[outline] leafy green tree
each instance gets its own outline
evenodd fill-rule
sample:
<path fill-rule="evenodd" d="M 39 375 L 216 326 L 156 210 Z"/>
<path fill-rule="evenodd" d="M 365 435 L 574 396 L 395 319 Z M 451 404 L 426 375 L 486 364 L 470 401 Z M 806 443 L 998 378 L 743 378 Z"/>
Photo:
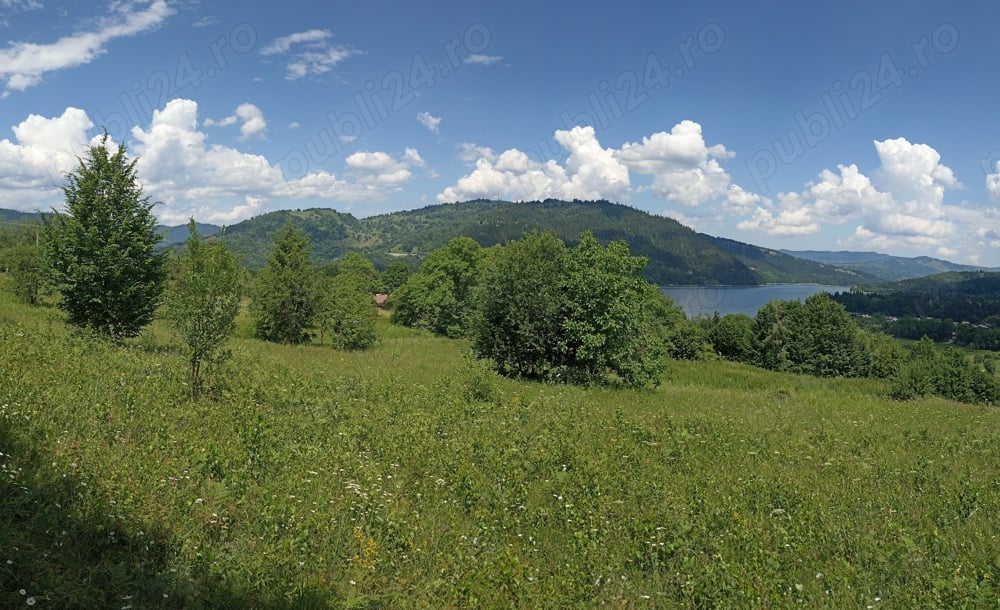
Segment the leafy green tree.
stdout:
<path fill-rule="evenodd" d="M 796 333 L 801 327 L 800 321 L 802 305 L 799 301 L 771 300 L 759 309 L 754 319 L 754 323 L 759 353 L 758 364 L 763 368 L 780 371 L 793 370 L 796 363 L 793 357 L 793 341 Z"/>
<path fill-rule="evenodd" d="M 410 271 L 408 266 L 402 261 L 397 260 L 389 264 L 383 272 L 381 276 L 381 280 L 382 286 L 386 293 L 391 294 L 406 283 L 410 276 Z"/>
<path fill-rule="evenodd" d="M 626 243 L 617 241 L 604 248 L 589 231 L 583 235 L 578 245 L 569 251 L 554 233 L 532 233 L 521 240 L 509 243 L 489 257 L 476 298 L 477 316 L 472 335 L 476 356 L 492 359 L 499 371 L 507 375 L 579 383 L 604 383 L 613 374 L 624 384 L 636 387 L 657 382 L 664 368 L 665 334 L 658 317 L 648 310 L 665 305 L 658 290 L 640 277 L 646 259 L 630 256 Z"/>
<path fill-rule="evenodd" d="M 290 344 L 307 343 L 311 338 L 311 332 L 320 297 L 317 273 L 310 260 L 311 245 L 309 238 L 302 230 L 288 224 L 277 233 L 265 267 L 258 276 L 254 286 L 251 312 L 255 323 L 256 337 L 266 340 Z"/>
<path fill-rule="evenodd" d="M 165 282 L 164 256 L 154 250 L 160 239 L 151 210 L 153 206 L 143 194 L 137 180 L 135 166 L 137 159 L 129 159 L 123 143 L 112 153 L 108 146 L 108 136 L 106 132 L 99 145 L 90 147 L 76 170 L 67 175 L 68 184 L 62 188 L 66 199 L 66 213 L 56 213 L 47 218 L 45 224 L 46 255 L 54 284 L 62 296 L 58 306 L 66 312 L 70 323 L 116 339 L 138 335 L 153 319 Z"/>
<path fill-rule="evenodd" d="M 355 252 L 351 252 L 344 255 L 336 266 L 335 276 L 345 277 L 353 276 L 353 282 L 360 289 L 370 296 L 378 292 L 381 286 L 381 277 L 373 264 L 361 254 Z"/>
<path fill-rule="evenodd" d="M 804 327 L 798 330 L 795 337 L 804 346 L 796 352 L 801 359 L 799 368 L 805 372 L 820 376 L 861 376 L 865 374 L 868 361 L 867 346 L 856 323 L 851 319 L 844 306 L 833 300 L 828 293 L 820 292 L 807 298 L 804 307 Z"/>
<path fill-rule="evenodd" d="M 709 333 L 708 339 L 712 344 L 717 353 L 725 359 L 748 364 L 754 364 L 758 356 L 757 341 L 753 318 L 743 314 L 729 314 L 722 317 L 714 324 Z"/>
<path fill-rule="evenodd" d="M 224 348 L 226 341 L 232 336 L 243 290 L 243 273 L 234 254 L 229 251 L 222 238 L 203 242 L 192 219 L 189 224 L 190 233 L 183 256 L 179 261 L 177 274 L 167 292 L 164 316 L 185 343 L 190 369 L 190 380 L 192 391 L 197 392 L 201 389 L 203 363 L 220 363 L 231 355 Z"/>
<path fill-rule="evenodd" d="M 582 375 L 581 381 L 588 383 L 603 379 L 608 371 L 615 373 L 626 385 L 640 387 L 650 383 L 657 384 L 664 369 L 666 350 L 662 335 L 645 313 L 645 308 L 657 290 L 641 277 L 647 262 L 646 258 L 631 256 L 627 242 L 616 241 L 602 247 L 591 231 L 582 234 L 579 244 L 569 251 L 566 279 L 563 284 L 567 311 L 563 324 L 566 344 L 572 352 L 571 375 Z"/>
<path fill-rule="evenodd" d="M 771 301 L 758 310 L 754 323 L 759 353 L 758 362 L 763 368 L 824 376 L 861 376 L 866 374 L 869 360 L 868 347 L 862 332 L 840 304 L 834 301 L 825 293 L 818 293 L 806 299 L 804 304 L 797 301 Z"/>
<path fill-rule="evenodd" d="M 472 315 L 470 306 L 472 289 L 477 284 L 484 253 L 478 243 L 467 237 L 458 237 L 450 240 L 445 246 L 430 253 L 420 268 L 395 294 L 392 302 L 394 322 L 402 325 L 423 328 L 451 337 L 462 337 L 468 330 Z"/>
<path fill-rule="evenodd" d="M 562 286 L 568 263 L 568 252 L 564 243 L 551 232 L 535 232 L 499 248 L 488 258 L 474 299 L 476 316 L 472 329 L 473 349 L 478 357 L 491 359 L 500 373 L 508 376 L 541 379 L 552 377 L 553 371 L 568 364 L 570 360 L 569 349 L 562 340 L 564 318 L 567 312 Z"/>
<path fill-rule="evenodd" d="M 333 347 L 351 350 L 362 350 L 371 347 L 377 341 L 376 326 L 377 311 L 368 285 L 363 277 L 355 273 L 340 273 L 334 278 L 329 290 L 329 323 Z"/>
<path fill-rule="evenodd" d="M 5 260 L 12 281 L 14 294 L 30 305 L 36 305 L 45 290 L 47 278 L 47 271 L 42 248 L 32 243 L 23 243 L 7 250 Z"/>
<path fill-rule="evenodd" d="M 883 333 L 869 334 L 867 338 L 870 357 L 867 376 L 882 379 L 889 379 L 895 376 L 907 358 L 907 351 L 900 345 L 898 341 Z"/>

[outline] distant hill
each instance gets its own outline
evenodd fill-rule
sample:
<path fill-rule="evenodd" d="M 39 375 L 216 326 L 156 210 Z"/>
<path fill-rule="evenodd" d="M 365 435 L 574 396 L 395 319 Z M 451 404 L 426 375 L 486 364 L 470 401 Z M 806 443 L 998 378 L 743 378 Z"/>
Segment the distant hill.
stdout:
<path fill-rule="evenodd" d="M 185 242 L 190 234 L 187 224 L 175 226 L 158 225 L 157 229 L 163 236 L 163 240 L 162 245 L 168 246 Z M 200 236 L 204 237 L 216 235 L 220 232 L 222 227 L 216 225 L 196 222 L 195 226 Z"/>
<path fill-rule="evenodd" d="M 992 316 L 1000 316 L 1000 273 L 981 271 L 968 272 L 950 272 L 870 286 L 862 290 L 834 295 L 834 299 L 844 304 L 848 311 L 859 314 L 880 314 L 888 316 L 948 319 L 978 323 Z"/>
<path fill-rule="evenodd" d="M 547 200 L 521 203 L 487 200 L 438 205 L 360 219 L 331 209 L 282 210 L 255 217 L 226 228 L 227 242 L 249 268 L 263 267 L 275 232 L 289 222 L 303 229 L 311 237 L 314 259 L 320 264 L 331 263 L 351 251 L 361 252 L 382 269 L 394 260 L 405 260 L 415 269 L 425 255 L 457 236 L 470 236 L 485 247 L 518 239 L 531 230 L 551 230 L 572 247 L 584 231 L 591 230 L 600 241 L 627 240 L 632 253 L 650 259 L 645 274 L 651 282 L 663 285 L 756 285 L 770 283 L 816 283 L 830 285 L 864 285 L 879 280 L 862 272 L 794 257 L 774 250 L 698 233 L 674 220 L 615 203 Z M 166 247 L 182 243 L 188 236 L 186 225 L 160 227 Z M 38 215 L 0 210 L 0 219 L 38 219 Z M 200 233 L 205 236 L 216 234 L 222 229 L 216 225 L 197 224 Z"/>
<path fill-rule="evenodd" d="M 175 226 L 158 225 L 157 229 L 163 236 L 163 247 L 185 242 L 189 234 L 187 224 Z M 41 221 L 42 216 L 39 212 L 23 212 L 5 209 L 0 209 L 0 223 L 29 223 Z M 196 228 L 202 236 L 214 235 L 220 232 L 221 226 L 196 222 Z"/>
<path fill-rule="evenodd" d="M 227 228 L 227 241 L 251 268 L 263 266 L 272 234 L 288 221 L 304 229 L 312 239 L 316 260 L 329 263 L 349 251 L 360 251 L 381 267 L 393 260 L 404 259 L 416 265 L 427 253 L 457 236 L 468 236 L 485 246 L 505 243 L 533 230 L 551 230 L 572 246 L 583 232 L 591 229 L 600 241 L 627 240 L 633 253 L 649 258 L 646 275 L 653 282 L 665 285 L 724 284 L 739 285 L 809 282 L 836 285 L 866 284 L 877 279 L 863 274 L 796 258 L 774 251 L 698 233 L 669 218 L 652 215 L 634 208 L 605 201 L 591 202 L 549 200 L 521 203 L 485 200 L 439 205 L 360 219 L 328 209 L 286 210 L 262 215 Z"/>
<path fill-rule="evenodd" d="M 872 275 L 882 279 L 891 281 L 922 277 L 952 271 L 958 272 L 988 270 L 982 267 L 953 263 L 949 261 L 930 257 L 901 257 L 875 252 L 827 251 L 798 251 L 782 250 L 785 254 Z"/>
<path fill-rule="evenodd" d="M 721 237 L 711 238 L 721 247 L 735 256 L 750 268 L 763 276 L 768 283 L 784 283 L 789 275 L 798 278 L 796 282 L 814 283 L 839 286 L 866 285 L 880 281 L 882 279 L 863 270 L 847 268 L 842 265 L 837 265 L 795 256 L 786 252 L 752 245 Z M 810 261 L 814 265 L 804 265 Z"/>

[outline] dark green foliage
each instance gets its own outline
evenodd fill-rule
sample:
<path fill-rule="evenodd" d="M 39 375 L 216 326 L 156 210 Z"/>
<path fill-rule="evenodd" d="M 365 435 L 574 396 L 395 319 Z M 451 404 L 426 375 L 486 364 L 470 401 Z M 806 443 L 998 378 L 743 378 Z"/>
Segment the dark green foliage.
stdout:
<path fill-rule="evenodd" d="M 868 376 L 876 378 L 888 379 L 896 375 L 905 361 L 908 354 L 898 341 L 887 335 L 880 333 L 871 333 L 867 335 L 868 349 L 870 356 L 868 371 Z"/>
<path fill-rule="evenodd" d="M 124 145 L 119 145 L 113 154 L 109 149 L 106 134 L 99 145 L 90 147 L 76 170 L 67 176 L 68 183 L 63 189 L 66 200 L 66 212 L 54 214 L 45 221 L 46 254 L 54 285 L 61 295 L 59 307 L 66 312 L 70 323 L 116 339 L 135 336 L 152 321 L 165 281 L 164 257 L 154 251 L 160 239 L 151 210 L 153 206 L 137 182 L 135 166 L 137 159 L 128 159 Z"/>
<path fill-rule="evenodd" d="M 375 267 L 367 258 L 356 252 L 349 252 L 335 266 L 335 276 L 350 277 L 360 290 L 364 290 L 369 296 L 381 291 L 381 277 Z"/>
<path fill-rule="evenodd" d="M 648 309 L 665 306 L 656 289 L 639 276 L 646 260 L 629 255 L 628 245 L 617 241 L 604 248 L 591 233 L 585 233 L 576 247 L 569 250 L 553 233 L 534 233 L 491 253 L 476 298 L 478 316 L 473 328 L 473 346 L 477 356 L 492 360 L 500 372 L 512 376 L 587 384 L 605 382 L 612 373 L 624 384 L 636 387 L 658 382 L 663 370 L 666 348 L 661 320 Z"/>
<path fill-rule="evenodd" d="M 711 326 L 711 321 L 706 319 L 687 319 L 682 317 L 672 326 L 668 336 L 667 350 L 669 357 L 680 360 L 703 360 L 714 350 L 709 340 L 709 330 Z"/>
<path fill-rule="evenodd" d="M 405 284 L 410 275 L 409 267 L 403 262 L 398 260 L 393 262 L 381 273 L 381 282 L 383 290 L 388 294 L 391 294 L 400 287 Z"/>
<path fill-rule="evenodd" d="M 864 314 L 880 313 L 886 316 L 945 319 L 963 322 L 978 323 L 989 317 L 1000 314 L 1000 273 L 982 272 L 950 272 L 927 277 L 880 285 L 869 290 L 836 295 L 835 299 L 853 313 Z"/>
<path fill-rule="evenodd" d="M 305 230 L 315 245 L 314 256 L 319 264 L 331 263 L 350 251 L 359 251 L 381 269 L 407 255 L 407 262 L 415 261 L 460 236 L 468 236 L 485 247 L 502 244 L 521 238 L 526 232 L 549 230 L 572 246 L 584 231 L 591 230 L 602 244 L 621 239 L 628 242 L 633 253 L 649 259 L 643 276 L 657 284 L 716 284 L 749 285 L 771 282 L 818 282 L 833 285 L 865 283 L 871 279 L 833 267 L 799 259 L 775 251 L 728 240 L 722 241 L 694 231 L 673 220 L 616 203 L 550 200 L 519 203 L 483 200 L 433 206 L 360 219 L 328 209 L 277 211 L 238 223 L 228 229 L 230 247 L 242 255 L 250 269 L 262 267 L 267 245 L 274 232 L 289 222 Z"/>
<path fill-rule="evenodd" d="M 200 389 L 202 380 L 201 369 L 203 363 L 221 362 L 230 355 L 223 347 L 235 330 L 235 321 L 243 291 L 243 272 L 234 256 L 227 248 L 223 239 L 214 239 L 203 243 L 193 220 L 189 224 L 189 235 L 184 254 L 178 263 L 178 271 L 167 293 L 165 316 L 185 344 L 190 366 L 190 381 L 192 390 L 196 392 Z"/>
<path fill-rule="evenodd" d="M 747 364 L 755 364 L 758 355 L 757 340 L 753 318 L 742 314 L 729 314 L 720 318 L 712 327 L 707 337 L 719 355 L 726 359 Z"/>
<path fill-rule="evenodd" d="M 252 313 L 255 323 L 255 333 L 258 338 L 281 343 L 293 344 L 309 342 L 319 299 L 319 289 L 316 271 L 310 260 L 311 245 L 309 236 L 289 223 L 277 234 L 266 265 L 257 278 L 253 293 Z"/>
<path fill-rule="evenodd" d="M 0 227 L 0 270 L 9 274 L 12 281 L 15 296 L 30 305 L 35 305 L 45 290 L 47 279 L 44 252 L 41 246 L 42 223 L 16 222 L 6 227 Z"/>
<path fill-rule="evenodd" d="M 568 257 L 566 245 L 551 232 L 534 232 L 493 252 L 484 265 L 481 284 L 475 296 L 476 317 L 472 332 L 474 349 L 478 357 L 492 359 L 498 371 L 509 376 L 542 379 L 552 377 L 553 371 L 566 366 L 570 360 L 569 348 L 562 339 L 566 304 L 562 284 L 567 273 Z"/>
<path fill-rule="evenodd" d="M 759 310 L 754 321 L 759 363 L 764 368 L 824 376 L 866 376 L 869 359 L 868 346 L 862 332 L 840 304 L 835 302 L 825 293 L 818 293 L 806 299 L 804 304 L 797 301 L 771 301 Z"/>
<path fill-rule="evenodd" d="M 340 349 L 357 350 L 367 349 L 375 344 L 377 337 L 375 328 L 377 312 L 372 293 L 372 287 L 374 267 L 359 255 L 349 254 L 347 258 L 356 257 L 361 260 L 353 260 L 339 266 L 339 271 L 327 284 L 323 289 L 324 294 L 318 316 L 322 333 L 330 331 L 332 345 Z"/>
<path fill-rule="evenodd" d="M 478 282 L 480 268 L 484 253 L 478 243 L 467 237 L 458 237 L 451 240 L 443 247 L 430 253 L 418 272 L 410 277 L 405 284 L 396 291 L 391 302 L 394 322 L 407 326 L 422 328 L 451 337 L 461 337 L 467 332 L 472 315 L 471 308 L 471 291 Z"/>
<path fill-rule="evenodd" d="M 954 400 L 972 403 L 997 404 L 1000 399 L 1000 384 L 994 374 L 987 372 L 981 365 L 971 361 L 959 350 L 952 348 L 939 352 L 930 338 L 925 337 L 911 346 L 905 360 L 891 379 L 891 394 L 893 398 L 906 400 L 931 395 L 937 395 Z"/>

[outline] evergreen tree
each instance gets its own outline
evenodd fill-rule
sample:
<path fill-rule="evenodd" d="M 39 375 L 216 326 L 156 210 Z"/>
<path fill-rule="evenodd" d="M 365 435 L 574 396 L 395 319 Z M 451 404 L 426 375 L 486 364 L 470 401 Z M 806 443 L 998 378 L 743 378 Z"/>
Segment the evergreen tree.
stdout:
<path fill-rule="evenodd" d="M 59 307 L 66 312 L 70 323 L 116 339 L 138 335 L 153 319 L 165 281 L 164 257 L 154 250 L 161 237 L 156 233 L 156 221 L 151 212 L 152 206 L 137 182 L 135 166 L 137 159 L 128 159 L 124 145 L 118 145 L 114 153 L 109 149 L 107 132 L 98 145 L 90 147 L 76 170 L 67 175 L 68 184 L 62 189 L 66 198 L 66 213 L 54 213 L 45 223 L 46 253 L 53 283 L 61 295 Z"/>
<path fill-rule="evenodd" d="M 258 338 L 271 341 L 292 344 L 308 342 L 311 338 L 311 332 L 320 297 L 317 273 L 310 260 L 311 246 L 309 237 L 301 230 L 288 223 L 276 236 L 266 266 L 260 273 L 255 284 L 251 311 L 255 322 L 255 333 Z"/>

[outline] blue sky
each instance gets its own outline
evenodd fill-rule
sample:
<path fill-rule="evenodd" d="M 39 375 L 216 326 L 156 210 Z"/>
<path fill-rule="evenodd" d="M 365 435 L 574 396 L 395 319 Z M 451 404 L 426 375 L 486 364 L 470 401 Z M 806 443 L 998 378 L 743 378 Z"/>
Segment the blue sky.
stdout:
<path fill-rule="evenodd" d="M 698 230 L 775 248 L 873 250 L 1000 266 L 1000 123 L 995 118 L 1000 89 L 996 76 L 1000 4 L 984 2 L 696 3 L 537 3 L 281 2 L 206 3 L 189 0 L 119 0 L 102 4 L 70 0 L 0 0 L 0 191 L 0 207 L 33 211 L 60 205 L 63 177 L 104 128 L 139 157 L 138 174 L 162 221 L 180 225 L 189 217 L 224 225 L 280 208 L 330 207 L 362 216 L 469 199 L 605 198 L 680 220 Z"/>

